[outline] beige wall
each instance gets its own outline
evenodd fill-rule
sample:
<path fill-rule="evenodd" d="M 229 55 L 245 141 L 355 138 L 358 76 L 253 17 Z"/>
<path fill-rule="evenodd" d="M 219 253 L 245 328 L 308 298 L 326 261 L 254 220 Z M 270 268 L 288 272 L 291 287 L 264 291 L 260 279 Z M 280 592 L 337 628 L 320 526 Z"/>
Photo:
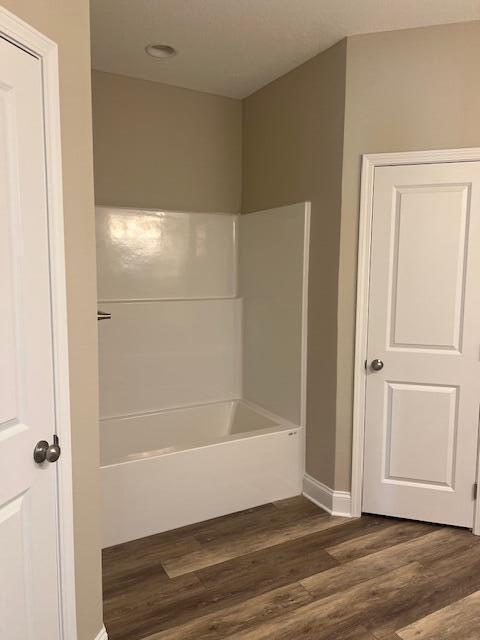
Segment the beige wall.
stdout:
<path fill-rule="evenodd" d="M 243 144 L 243 213 L 308 200 L 312 202 L 309 288 L 307 434 L 307 472 L 328 485 L 333 486 L 334 475 L 337 305 L 337 274 L 340 222 L 346 44 L 342 42 L 255 93 L 244 101 Z"/>
<path fill-rule="evenodd" d="M 241 101 L 124 76 L 94 71 L 92 75 L 95 167 L 95 194 L 97 204 L 193 211 L 228 212 L 236 213 L 240 211 L 241 186 Z"/>
<path fill-rule="evenodd" d="M 98 466 L 97 347 L 95 262 L 90 84 L 89 1 L 85 0 L 4 0 L 1 4 L 59 44 L 62 141 L 68 301 L 72 431 L 74 454 L 75 551 L 79 640 L 92 640 L 100 630 L 102 623 Z"/>
<path fill-rule="evenodd" d="M 335 488 L 348 490 L 350 485 L 355 299 L 359 195 L 361 153 L 367 153 L 480 146 L 480 22 L 461 24 L 350 37 L 347 44 L 347 67 L 340 260 L 338 292 L 337 428 L 336 445 Z"/>

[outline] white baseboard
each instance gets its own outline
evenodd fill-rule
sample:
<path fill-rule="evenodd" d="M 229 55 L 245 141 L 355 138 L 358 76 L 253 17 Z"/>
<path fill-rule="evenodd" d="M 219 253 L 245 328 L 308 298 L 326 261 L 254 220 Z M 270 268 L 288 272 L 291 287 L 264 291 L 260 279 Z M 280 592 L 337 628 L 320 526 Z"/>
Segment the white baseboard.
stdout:
<path fill-rule="evenodd" d="M 96 637 L 95 640 L 108 640 L 108 635 L 105 627 L 104 625 Z"/>
<path fill-rule="evenodd" d="M 309 475 L 305 473 L 303 481 L 303 495 L 312 502 L 332 515 L 347 517 L 352 517 L 351 512 L 351 495 L 349 492 L 333 490 Z"/>

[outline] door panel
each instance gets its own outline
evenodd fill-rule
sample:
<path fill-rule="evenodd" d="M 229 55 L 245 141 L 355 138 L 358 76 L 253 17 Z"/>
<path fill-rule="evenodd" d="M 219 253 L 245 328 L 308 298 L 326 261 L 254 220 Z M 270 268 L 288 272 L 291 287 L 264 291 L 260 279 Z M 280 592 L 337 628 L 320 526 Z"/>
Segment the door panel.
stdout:
<path fill-rule="evenodd" d="M 3 428 L 12 423 L 16 422 L 18 418 L 17 393 L 17 364 L 16 360 L 17 344 L 15 326 L 15 310 L 16 302 L 12 269 L 13 265 L 13 256 L 12 252 L 13 234 L 11 222 L 11 208 L 7 206 L 7 202 L 2 202 L 2 216 L 0 220 L 0 272 L 2 279 L 2 295 L 0 299 L 0 362 L 2 362 L 0 386 L 0 421 Z M 8 128 L 12 126 L 8 119 L 11 112 L 12 93 L 4 86 L 0 86 L 0 117 L 2 124 L 2 132 L 5 136 Z M 2 143 L 3 154 L 6 154 L 8 141 L 3 137 Z M 7 157 L 2 157 L 2 169 L 7 168 Z M 7 193 L 3 193 L 0 197 L 6 198 Z M 10 158 L 14 150 L 10 148 Z M 2 182 L 6 178 L 4 174 Z"/>
<path fill-rule="evenodd" d="M 363 511 L 471 527 L 473 522 L 473 485 L 475 481 L 480 389 L 480 289 L 477 278 L 480 273 L 480 163 L 468 162 L 382 167 L 375 169 L 374 189 L 368 343 L 368 361 L 378 358 L 385 363 L 381 371 L 367 369 Z"/>
<path fill-rule="evenodd" d="M 24 543 L 26 536 L 24 528 L 25 520 L 24 516 L 25 496 L 22 495 L 0 508 L 0 532 L 2 545 L 0 549 L 0 565 L 2 569 L 2 590 L 8 583 L 8 597 L 2 593 L 0 612 L 1 620 L 1 626 L 5 633 L 4 637 L 14 638 L 20 640 L 28 637 L 24 618 L 18 616 L 18 611 L 28 611 L 28 599 L 26 577 L 28 573 L 27 554 Z M 15 602 L 15 608 L 7 604 Z"/>
<path fill-rule="evenodd" d="M 32 451 L 37 441 L 51 438 L 55 430 L 47 211 L 46 204 L 42 82 L 41 64 L 38 59 L 0 38 L 0 468 L 0 638 L 19 640 L 57 640 L 60 636 L 59 613 L 56 467 L 51 464 L 35 465 Z"/>
<path fill-rule="evenodd" d="M 437 186 L 395 188 L 394 219 L 394 246 L 391 290 L 392 306 L 391 346 L 399 348 L 408 347 L 414 348 L 459 350 L 460 330 L 462 320 L 463 284 L 466 250 L 466 233 L 469 210 L 469 187 L 465 185 Z"/>
<path fill-rule="evenodd" d="M 387 383 L 386 387 L 389 395 L 387 409 L 386 457 L 385 480 L 399 483 L 432 484 L 453 488 L 453 467 L 455 460 L 454 449 L 457 419 L 457 389 L 453 387 Z M 435 447 L 435 455 L 431 455 L 433 442 Z"/>

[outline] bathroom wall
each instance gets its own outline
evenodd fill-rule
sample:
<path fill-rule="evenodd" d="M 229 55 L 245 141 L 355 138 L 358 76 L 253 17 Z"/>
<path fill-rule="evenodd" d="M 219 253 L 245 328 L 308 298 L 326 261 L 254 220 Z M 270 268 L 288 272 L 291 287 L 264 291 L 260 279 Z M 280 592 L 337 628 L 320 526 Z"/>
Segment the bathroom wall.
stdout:
<path fill-rule="evenodd" d="M 338 289 L 337 396 L 335 490 L 350 490 L 354 345 L 358 227 L 361 154 L 368 153 L 480 146 L 480 76 L 478 70 L 480 55 L 480 21 L 349 37 L 347 47 L 346 99 L 340 248 Z"/>
<path fill-rule="evenodd" d="M 243 395 L 246 400 L 253 402 L 297 425 L 305 425 L 306 345 L 308 250 L 310 211 L 310 203 L 301 203 L 240 216 L 239 226 L 239 267 L 240 291 L 243 301 Z"/>
<path fill-rule="evenodd" d="M 95 195 L 97 204 L 189 211 L 202 211 L 239 213 L 241 200 L 241 101 L 168 85 L 102 72 L 92 71 Z"/>
<path fill-rule="evenodd" d="M 309 474 L 329 486 L 333 486 L 335 473 L 337 325 L 338 273 L 344 121 L 346 45 L 343 41 L 270 84 L 244 100 L 243 143 L 243 213 L 304 201 L 311 201 L 311 225 L 308 326 L 308 373 L 306 447 L 306 469 Z"/>
<path fill-rule="evenodd" d="M 112 313 L 112 319 L 99 322 L 100 414 L 102 418 L 144 413 L 169 408 L 238 398 L 241 394 L 241 300 L 237 299 L 237 216 L 229 215 L 134 210 L 97 207 L 97 244 L 99 309 Z"/>
<path fill-rule="evenodd" d="M 358 220 L 359 210 L 361 155 L 367 153 L 480 146 L 480 77 L 478 73 L 480 54 L 480 24 L 473 22 L 354 36 L 348 38 L 262 89 L 244 101 L 243 208 L 247 211 L 309 198 L 312 202 L 311 254 L 310 260 L 308 413 L 307 418 L 307 472 L 333 489 L 349 491 L 350 485 Z"/>

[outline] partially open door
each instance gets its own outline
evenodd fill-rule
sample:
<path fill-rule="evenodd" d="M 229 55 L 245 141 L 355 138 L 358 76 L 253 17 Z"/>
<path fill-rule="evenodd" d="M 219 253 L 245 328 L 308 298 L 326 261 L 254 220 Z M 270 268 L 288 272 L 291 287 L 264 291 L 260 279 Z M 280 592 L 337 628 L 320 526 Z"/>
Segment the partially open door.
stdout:
<path fill-rule="evenodd" d="M 0 638 L 7 640 L 57 640 L 61 638 L 60 586 L 56 464 L 60 451 L 54 446 L 55 412 L 51 303 L 42 76 L 41 60 L 0 36 L 0 470 Z"/>

